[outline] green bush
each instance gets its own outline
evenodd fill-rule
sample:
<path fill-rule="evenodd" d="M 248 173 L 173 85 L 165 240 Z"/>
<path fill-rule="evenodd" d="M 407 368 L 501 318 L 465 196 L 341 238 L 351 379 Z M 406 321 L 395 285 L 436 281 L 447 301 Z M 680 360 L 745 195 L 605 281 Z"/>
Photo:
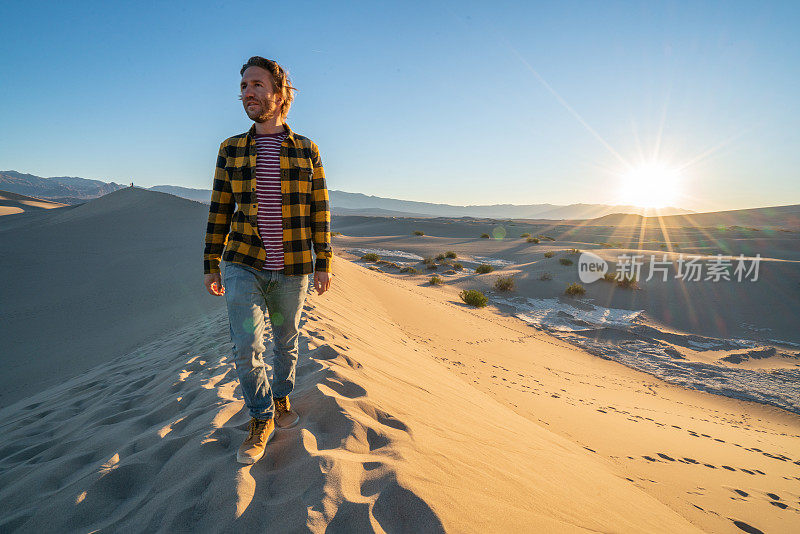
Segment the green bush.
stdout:
<path fill-rule="evenodd" d="M 403 267 L 400 269 L 400 273 L 407 273 L 414 274 L 418 273 L 418 271 L 415 267 L 405 266 L 407 267 Z"/>
<path fill-rule="evenodd" d="M 562 265 L 568 266 L 573 264 L 573 262 L 571 259 L 567 258 L 560 258 L 559 262 Z"/>
<path fill-rule="evenodd" d="M 415 231 L 414 230 L 413 235 L 418 236 L 424 236 L 425 234 L 421 231 Z"/>
<path fill-rule="evenodd" d="M 436 262 L 437 261 L 444 261 L 445 259 L 445 254 L 441 253 L 435 257 Z"/>
<path fill-rule="evenodd" d="M 459 294 L 460 297 L 466 304 L 477 307 L 482 307 L 486 306 L 488 302 L 488 298 L 481 292 L 476 290 L 462 290 Z"/>
<path fill-rule="evenodd" d="M 376 262 L 380 260 L 380 256 L 374 253 L 367 253 L 360 258 L 365 261 Z"/>
<path fill-rule="evenodd" d="M 526 241 L 529 243 L 537 244 L 540 242 L 539 238 L 533 237 L 528 237 Z"/>
<path fill-rule="evenodd" d="M 552 280 L 552 276 L 551 274 L 547 272 L 544 272 L 540 275 L 539 280 L 544 281 Z"/>
<path fill-rule="evenodd" d="M 479 237 L 484 238 L 488 238 L 486 239 L 490 238 L 489 234 L 488 233 L 484 233 Z"/>
<path fill-rule="evenodd" d="M 617 277 L 617 286 L 627 289 L 638 289 L 639 287 L 638 282 L 635 276 L 632 275 L 628 276 Z"/>
<path fill-rule="evenodd" d="M 442 285 L 444 280 L 437 275 L 435 275 L 431 277 L 429 281 L 431 285 Z"/>
<path fill-rule="evenodd" d="M 583 295 L 586 291 L 584 287 L 580 284 L 576 283 L 572 283 L 565 289 L 565 294 L 570 296 Z"/>
<path fill-rule="evenodd" d="M 489 264 L 481 264 L 476 267 L 475 273 L 479 274 L 483 274 L 491 272 L 495 269 L 494 268 L 493 266 Z"/>
<path fill-rule="evenodd" d="M 422 261 L 423 264 L 428 265 L 433 264 L 435 261 L 433 257 L 424 257 Z"/>
<path fill-rule="evenodd" d="M 463 270 L 463 266 L 461 263 L 457 262 L 456 262 L 452 264 L 452 268 L 457 271 L 459 271 Z"/>
<path fill-rule="evenodd" d="M 503 291 L 510 291 L 514 289 L 515 285 L 515 282 L 512 276 L 508 276 L 506 277 L 499 277 L 495 282 L 494 286 L 496 290 Z"/>
<path fill-rule="evenodd" d="M 538 236 L 542 239 L 544 239 L 550 241 L 555 241 L 555 239 L 549 236 L 539 234 L 541 235 Z"/>
<path fill-rule="evenodd" d="M 603 280 L 609 282 L 614 282 L 616 281 L 616 277 L 615 273 L 611 273 L 610 272 L 603 274 Z"/>
<path fill-rule="evenodd" d="M 457 255 L 455 251 L 446 251 L 445 253 L 445 257 L 448 258 L 453 259 L 457 258 Z"/>
<path fill-rule="evenodd" d="M 544 255 L 545 258 L 550 258 L 554 257 L 555 253 L 551 251 L 547 251 L 549 252 L 545 252 Z"/>
<path fill-rule="evenodd" d="M 531 236 L 532 235 L 528 232 L 527 232 L 520 234 L 520 237 L 523 238 L 527 238 Z"/>

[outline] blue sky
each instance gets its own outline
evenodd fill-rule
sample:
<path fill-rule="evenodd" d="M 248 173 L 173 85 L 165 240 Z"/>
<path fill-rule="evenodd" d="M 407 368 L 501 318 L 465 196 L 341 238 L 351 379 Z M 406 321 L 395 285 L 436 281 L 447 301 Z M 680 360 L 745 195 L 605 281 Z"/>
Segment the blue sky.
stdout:
<path fill-rule="evenodd" d="M 239 68 L 251 54 L 276 59 L 288 68 L 298 92 L 287 122 L 295 129 L 320 145 L 329 188 L 395 198 L 456 204 L 622 203 L 633 189 L 659 197 L 659 187 L 620 187 L 622 174 L 652 156 L 669 169 L 682 167 L 678 197 L 671 204 L 700 211 L 800 203 L 800 37 L 800 2 L 479 2 L 349 2 L 345 4 L 302 2 L 197 2 L 187 3 L 3 3 L 0 9 L 2 83 L 0 87 L 0 168 L 47 176 L 75 176 L 148 186 L 164 184 L 210 189 L 217 149 L 222 139 L 250 128 L 238 98 Z"/>

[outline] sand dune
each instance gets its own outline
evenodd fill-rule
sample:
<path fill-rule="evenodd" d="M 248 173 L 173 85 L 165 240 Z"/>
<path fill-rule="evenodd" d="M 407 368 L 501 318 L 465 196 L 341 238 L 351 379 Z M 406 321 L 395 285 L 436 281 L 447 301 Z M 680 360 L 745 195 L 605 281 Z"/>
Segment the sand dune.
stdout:
<path fill-rule="evenodd" d="M 10 372 L 0 374 L 0 406 L 5 406 L 42 388 L 48 387 L 131 350 L 152 337 L 220 310 L 220 304 L 202 294 L 202 255 L 207 206 L 163 193 L 125 188 L 79 206 L 0 218 L 0 243 L 4 252 L 0 257 L 0 272 L 14 274 L 3 286 L 0 304 L 0 334 L 3 340 L 3 360 Z"/>
<path fill-rule="evenodd" d="M 248 418 L 230 360 L 231 346 L 223 300 L 204 294 L 199 266 L 205 206 L 153 192 L 123 190 L 57 215 L 58 220 L 46 226 L 39 220 L 24 236 L 43 240 L 51 262 L 30 275 L 29 290 L 13 293 L 15 307 L 34 295 L 36 281 L 68 303 L 81 297 L 92 306 L 71 308 L 69 313 L 100 322 L 103 298 L 127 313 L 110 322 L 116 335 L 91 349 L 92 362 L 65 358 L 83 338 L 56 343 L 58 331 L 50 328 L 39 333 L 53 360 L 64 365 L 63 380 L 37 391 L 26 390 L 16 402 L 0 410 L 0 532 L 178 531 L 378 532 L 790 532 L 800 528 L 800 417 L 780 408 L 673 385 L 587 351 L 517 318 L 507 306 L 470 309 L 457 298 L 458 283 L 432 288 L 423 279 L 375 272 L 360 262 L 350 262 L 339 244 L 332 290 L 322 296 L 310 295 L 304 312 L 294 404 L 302 419 L 296 428 L 280 430 L 269 444 L 266 457 L 253 466 L 236 465 L 234 452 L 245 435 Z M 85 244 L 79 255 L 100 288 L 122 288 L 121 295 L 147 295 L 142 300 L 74 291 L 59 280 L 60 242 L 71 238 Z M 55 324 L 72 319 L 51 312 L 43 296 L 39 307 L 28 307 L 28 323 L 42 314 Z M 725 352 L 753 362 L 780 356 L 744 349 Z M 15 264 L 2 265 L 23 273 L 37 255 L 31 251 Z M 22 251 L 27 240 L 14 241 L 0 226 L 0 239 Z M 13 372 L 36 376 L 22 357 Z M 497 253 L 483 240 L 479 256 L 492 257 Z M 166 254 L 170 260 L 159 264 L 153 257 Z"/>
<path fill-rule="evenodd" d="M 28 196 L 5 191 L 0 191 L 0 216 L 23 213 L 31 211 L 42 210 L 57 208 L 66 206 L 66 204 L 59 203 Z"/>

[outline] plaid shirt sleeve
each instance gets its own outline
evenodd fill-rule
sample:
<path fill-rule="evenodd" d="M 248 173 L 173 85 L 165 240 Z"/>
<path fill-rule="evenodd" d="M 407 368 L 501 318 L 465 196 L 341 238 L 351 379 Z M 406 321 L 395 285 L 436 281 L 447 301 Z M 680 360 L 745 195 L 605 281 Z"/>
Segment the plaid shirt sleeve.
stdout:
<path fill-rule="evenodd" d="M 226 144 L 224 141 L 220 146 L 215 171 L 205 240 L 204 259 L 204 274 L 220 273 L 220 267 L 221 257 L 225 247 L 235 205 L 230 179 L 226 170 Z"/>
<path fill-rule="evenodd" d="M 318 146 L 312 142 L 311 146 L 313 170 L 311 196 L 311 224 L 313 248 L 316 256 L 315 265 L 315 271 L 332 273 L 332 253 L 330 227 L 331 216 L 330 215 L 328 190 L 326 186 L 324 171 Z"/>

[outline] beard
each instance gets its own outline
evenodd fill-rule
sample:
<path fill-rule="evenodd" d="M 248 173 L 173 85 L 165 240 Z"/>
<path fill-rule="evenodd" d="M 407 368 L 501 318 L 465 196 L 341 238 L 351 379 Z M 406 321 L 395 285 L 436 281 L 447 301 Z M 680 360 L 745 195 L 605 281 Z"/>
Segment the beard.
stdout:
<path fill-rule="evenodd" d="M 245 111 L 249 118 L 255 122 L 262 123 L 274 118 L 279 115 L 280 110 L 274 101 L 265 99 L 251 99 L 244 103 Z M 253 102 L 257 103 L 259 107 L 253 108 L 248 108 L 248 104 Z"/>

